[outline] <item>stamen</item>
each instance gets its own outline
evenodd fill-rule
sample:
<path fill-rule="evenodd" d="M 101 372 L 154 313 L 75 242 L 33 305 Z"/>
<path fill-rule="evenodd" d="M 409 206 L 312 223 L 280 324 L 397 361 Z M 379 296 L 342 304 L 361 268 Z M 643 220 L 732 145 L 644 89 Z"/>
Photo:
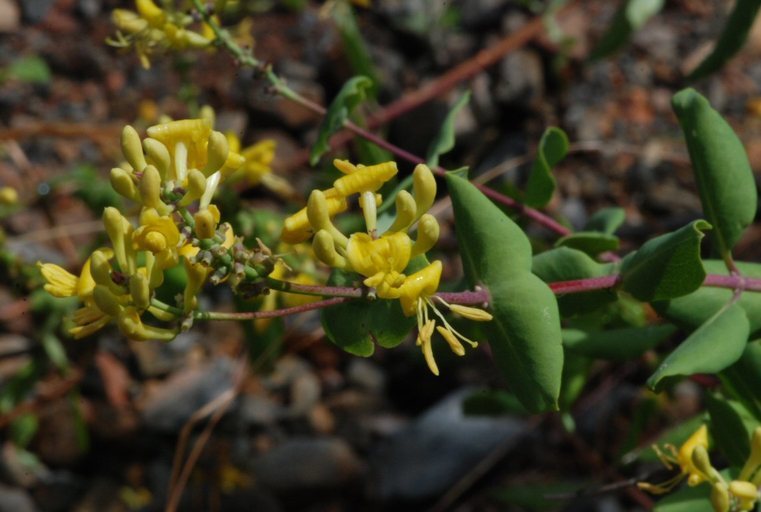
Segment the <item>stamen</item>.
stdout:
<path fill-rule="evenodd" d="M 431 300 L 426 298 L 426 300 L 429 304 L 434 313 L 439 317 L 446 328 L 459 338 L 464 341 L 470 344 L 474 348 L 478 347 L 478 342 L 472 340 L 468 338 L 455 329 L 446 319 L 443 315 L 435 306 Z"/>

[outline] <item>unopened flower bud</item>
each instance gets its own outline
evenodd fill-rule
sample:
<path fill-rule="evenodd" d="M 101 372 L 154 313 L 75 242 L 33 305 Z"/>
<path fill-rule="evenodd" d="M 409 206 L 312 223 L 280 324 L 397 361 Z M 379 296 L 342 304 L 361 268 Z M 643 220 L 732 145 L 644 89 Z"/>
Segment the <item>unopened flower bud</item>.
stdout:
<path fill-rule="evenodd" d="M 119 30 L 127 34 L 135 34 L 144 30 L 149 26 L 148 22 L 132 11 L 121 9 L 114 9 L 111 16 L 112 21 Z"/>
<path fill-rule="evenodd" d="M 122 130 L 121 139 L 121 149 L 126 159 L 132 167 L 134 171 L 139 172 L 143 170 L 147 164 L 143 153 L 141 139 L 135 128 L 127 124 Z"/>
<path fill-rule="evenodd" d="M 137 10 L 141 17 L 148 21 L 151 26 L 160 27 L 165 21 L 165 12 L 151 0 L 137 0 L 135 2 Z"/>
<path fill-rule="evenodd" d="M 345 247 L 348 243 L 348 238 L 339 231 L 333 224 L 330 218 L 330 212 L 327 201 L 323 192 L 319 190 L 313 190 L 309 198 L 306 211 L 309 222 L 315 231 L 326 230 L 340 246 Z"/>
<path fill-rule="evenodd" d="M 143 204 L 150 208 L 162 209 L 164 206 L 161 200 L 161 178 L 157 168 L 151 165 L 145 167 L 138 186 Z"/>
<path fill-rule="evenodd" d="M 195 233 L 199 239 L 206 239 L 211 238 L 215 235 L 216 229 L 216 221 L 212 213 L 209 209 L 201 209 L 194 215 L 195 227 Z"/>
<path fill-rule="evenodd" d="M 426 253 L 435 245 L 438 240 L 440 232 L 440 228 L 436 218 L 429 214 L 424 214 L 420 219 L 418 225 L 418 232 L 417 237 L 411 251 L 411 257 Z"/>
<path fill-rule="evenodd" d="M 435 199 L 437 191 L 437 187 L 435 179 L 430 169 L 424 164 L 418 164 L 413 171 L 413 191 L 415 200 L 417 204 L 417 216 L 419 217 L 429 210 Z"/>
<path fill-rule="evenodd" d="M 130 172 L 124 169 L 117 167 L 110 170 L 110 182 L 115 191 L 124 197 L 139 203 L 140 199 L 137 188 Z"/>
<path fill-rule="evenodd" d="M 122 311 L 122 307 L 117 297 L 106 286 L 98 284 L 95 287 L 93 291 L 93 299 L 97 307 L 106 314 L 112 316 L 117 316 Z"/>
<path fill-rule="evenodd" d="M 416 218 L 417 210 L 417 205 L 412 195 L 405 190 L 402 190 L 397 193 L 395 201 L 396 212 L 396 216 L 393 224 L 389 227 L 388 232 L 406 231 L 409 226 L 413 223 Z"/>
<path fill-rule="evenodd" d="M 320 230 L 315 235 L 313 242 L 313 249 L 317 258 L 330 267 L 339 268 L 344 268 L 346 265 L 346 259 L 337 252 L 335 246 L 335 241 L 329 232 L 325 230 Z"/>
<path fill-rule="evenodd" d="M 126 271 L 131 270 L 128 260 L 125 239 L 127 232 L 125 225 L 125 220 L 121 214 L 116 208 L 110 207 L 105 207 L 103 216 L 104 226 L 113 246 L 115 256 L 121 270 Z"/>
<path fill-rule="evenodd" d="M 207 155 L 207 164 L 203 171 L 206 176 L 209 176 L 221 168 L 227 159 L 229 151 L 229 146 L 226 138 L 224 134 L 218 131 L 212 131 L 208 138 Z"/>
<path fill-rule="evenodd" d="M 145 138 L 142 143 L 146 156 L 147 162 L 156 167 L 162 179 L 162 181 L 168 179 L 167 175 L 170 169 L 171 159 L 169 151 L 165 145 L 156 139 L 150 138 Z"/>
<path fill-rule="evenodd" d="M 712 485 L 710 496 L 711 504 L 715 512 L 730 512 L 730 497 L 726 483 L 723 482 L 719 482 Z"/>
<path fill-rule="evenodd" d="M 755 504 L 758 498 L 758 489 L 755 485 L 748 481 L 734 480 L 728 485 L 729 492 L 735 500 L 739 511 L 749 511 L 755 509 Z"/>
<path fill-rule="evenodd" d="M 149 283 L 149 279 L 141 273 L 137 273 L 131 277 L 129 283 L 130 293 L 133 303 L 138 310 L 145 310 L 150 305 L 151 297 L 151 293 Z"/>

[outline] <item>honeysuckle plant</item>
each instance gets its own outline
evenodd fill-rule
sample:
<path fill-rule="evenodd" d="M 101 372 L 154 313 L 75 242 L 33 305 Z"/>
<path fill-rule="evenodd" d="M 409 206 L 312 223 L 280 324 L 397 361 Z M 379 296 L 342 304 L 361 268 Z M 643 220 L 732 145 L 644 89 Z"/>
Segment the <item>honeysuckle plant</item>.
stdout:
<path fill-rule="evenodd" d="M 659 393 L 682 379 L 704 374 L 717 375 L 722 385 L 708 395 L 705 422 L 677 449 L 672 444 L 657 452 L 665 465 L 677 474 L 660 484 L 643 478 L 640 489 L 657 494 L 670 494 L 657 507 L 665 512 L 693 497 L 677 487 L 683 481 L 700 492 L 706 509 L 721 512 L 753 510 L 757 504 L 761 476 L 761 316 L 761 264 L 734 261 L 733 248 L 757 214 L 757 188 L 744 148 L 730 126 L 695 89 L 686 89 L 673 96 L 673 106 L 686 140 L 704 215 L 675 231 L 654 237 L 628 254 L 620 254 L 616 231 L 625 219 L 622 209 L 612 208 L 597 212 L 578 233 L 541 211 L 556 193 L 552 169 L 568 152 L 568 139 L 561 129 L 549 128 L 542 137 L 525 189 L 511 198 L 469 180 L 465 169 L 448 172 L 437 164 L 439 155 L 451 149 L 452 123 L 446 121 L 426 161 L 387 142 L 350 120 L 373 82 L 362 75 L 349 80 L 326 110 L 295 92 L 274 71 L 236 43 L 216 17 L 212 6 L 193 0 L 193 18 L 206 28 L 204 36 L 188 30 L 188 19 L 149 1 L 137 0 L 137 13 L 117 11 L 113 16 L 124 43 L 134 45 L 144 63 L 155 47 L 164 49 L 222 48 L 242 65 L 255 69 L 274 92 L 324 116 L 311 156 L 314 164 L 330 149 L 329 140 L 339 129 L 348 129 L 394 155 L 393 161 L 355 163 L 337 158 L 332 164 L 341 174 L 329 188 L 311 190 L 303 207 L 285 218 L 276 249 L 237 236 L 214 202 L 219 188 L 235 179 L 264 184 L 285 198 L 293 195 L 289 185 L 271 172 L 274 145 L 265 141 L 244 150 L 236 137 L 216 131 L 209 110 L 199 118 L 161 122 L 141 134 L 127 125 L 120 139 L 125 162 L 111 170 L 111 185 L 139 208 L 133 216 L 107 207 L 102 218 L 111 246 L 95 249 L 76 275 L 50 263 L 39 263 L 45 289 L 54 297 L 77 297 L 82 305 L 73 315 L 72 336 L 85 337 L 112 323 L 131 339 L 168 341 L 200 320 L 258 320 L 319 309 L 328 339 L 355 356 L 370 356 L 377 346 L 392 348 L 413 336 L 431 373 L 439 375 L 433 345 L 442 341 L 459 357 L 485 342 L 510 391 L 530 413 L 567 409 L 581 389 L 570 382 L 586 378 L 589 365 L 564 366 L 564 360 L 634 360 L 670 340 L 673 350 L 664 350 L 646 385 Z M 441 292 L 444 262 L 434 257 L 441 226 L 429 211 L 437 196 L 451 198 L 457 242 L 467 285 L 459 292 Z M 205 285 L 228 286 L 245 299 L 260 298 L 257 311 L 215 312 L 200 310 L 198 297 Z M 186 277 L 183 291 L 172 304 L 157 299 L 167 272 L 182 267 Z M 524 220 L 537 223 L 557 237 L 553 247 L 537 254 L 521 224 Z M 365 227 L 351 232 L 339 227 L 338 217 L 358 210 Z M 713 466 L 708 448 L 721 452 L 729 466 L 721 471 Z M 639 320 L 651 307 L 660 316 L 651 326 Z M 400 180 L 402 160 L 416 166 Z M 455 329 L 451 317 L 468 319 L 462 330 Z M 289 266 L 286 256 L 298 254 L 299 267 Z"/>

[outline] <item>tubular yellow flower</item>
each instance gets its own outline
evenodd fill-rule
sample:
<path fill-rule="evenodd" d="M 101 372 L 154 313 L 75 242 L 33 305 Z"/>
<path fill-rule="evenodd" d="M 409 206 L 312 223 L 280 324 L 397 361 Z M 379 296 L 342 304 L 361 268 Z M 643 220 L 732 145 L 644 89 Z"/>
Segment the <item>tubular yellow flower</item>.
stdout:
<path fill-rule="evenodd" d="M 737 510 L 742 511 L 749 511 L 753 510 L 758 499 L 758 487 L 747 481 L 734 480 L 729 483 L 728 489 L 731 496 L 735 499 L 737 506 Z"/>
<path fill-rule="evenodd" d="M 665 453 L 656 446 L 652 446 L 663 465 L 670 469 L 674 466 L 679 467 L 680 473 L 665 482 L 658 484 L 652 484 L 645 482 L 639 482 L 638 487 L 654 494 L 663 494 L 668 492 L 686 478 L 689 486 L 695 486 L 709 479 L 716 479 L 715 475 L 706 473 L 716 473 L 710 465 L 706 451 L 708 447 L 708 431 L 706 425 L 701 425 L 682 445 L 678 450 L 671 444 L 664 445 Z"/>
<path fill-rule="evenodd" d="M 398 232 L 385 235 L 377 239 L 373 239 L 366 233 L 352 233 L 346 248 L 346 260 L 350 269 L 366 277 L 365 284 L 369 286 L 376 286 L 385 280 L 385 274 L 394 273 L 398 276 L 406 268 L 409 263 L 412 245 L 411 241 L 406 233 Z M 396 298 L 381 295 L 379 290 L 379 298 Z M 396 280 L 394 275 L 392 279 Z M 398 292 L 394 294 L 398 296 Z"/>
<path fill-rule="evenodd" d="M 176 252 L 180 239 L 179 231 L 173 219 L 169 216 L 162 216 L 154 209 L 151 208 L 143 210 L 140 216 L 140 225 L 132 234 L 132 240 L 136 247 L 141 250 L 145 250 L 155 254 L 167 250 Z"/>
<path fill-rule="evenodd" d="M 143 323 L 137 310 L 131 306 L 123 309 L 116 319 L 118 325 L 121 331 L 131 339 L 139 341 L 157 340 L 160 341 L 170 341 L 175 338 L 179 331 L 174 329 L 168 329 L 147 325 Z"/>
<path fill-rule="evenodd" d="M 69 329 L 69 333 L 76 339 L 80 339 L 86 337 L 103 328 L 111 321 L 111 317 L 107 315 L 95 306 L 87 305 L 75 311 L 72 318 L 76 326 Z"/>
<path fill-rule="evenodd" d="M 37 262 L 37 265 L 46 282 L 44 289 L 54 297 L 62 298 L 75 296 L 77 292 L 78 278 L 61 267 L 55 264 Z"/>
<path fill-rule="evenodd" d="M 307 207 L 305 207 L 285 219 L 282 232 L 280 237 L 282 241 L 291 244 L 295 244 L 306 241 L 312 236 L 314 230 L 320 230 L 311 225 L 307 213 Z M 345 198 L 338 195 L 335 189 L 329 189 L 323 192 L 327 205 L 327 210 L 329 219 L 349 208 Z"/>

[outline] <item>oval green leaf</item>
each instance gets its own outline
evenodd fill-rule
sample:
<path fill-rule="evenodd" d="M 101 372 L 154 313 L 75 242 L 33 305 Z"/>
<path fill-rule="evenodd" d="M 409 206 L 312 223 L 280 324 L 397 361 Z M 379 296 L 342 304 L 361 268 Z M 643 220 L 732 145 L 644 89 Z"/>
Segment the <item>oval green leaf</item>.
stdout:
<path fill-rule="evenodd" d="M 563 334 L 563 344 L 567 350 L 582 355 L 594 358 L 615 361 L 626 361 L 640 357 L 645 352 L 653 348 L 670 337 L 677 331 L 676 327 L 670 324 L 643 327 L 614 329 L 602 331 L 590 331 L 578 329 L 564 329 Z"/>
<path fill-rule="evenodd" d="M 761 4 L 758 0 L 737 0 L 733 9 L 711 54 L 708 55 L 688 77 L 689 80 L 696 80 L 704 77 L 719 69 L 741 49 L 747 40 Z"/>
<path fill-rule="evenodd" d="M 552 173 L 552 168 L 565 158 L 568 151 L 569 143 L 568 138 L 564 131 L 556 127 L 549 127 L 542 136 L 537 152 L 537 156 L 528 179 L 524 200 L 527 205 L 534 207 L 543 207 L 549 202 L 556 188 L 556 181 Z"/>
<path fill-rule="evenodd" d="M 531 246 L 524 232 L 473 185 L 463 178 L 448 173 L 446 178 L 453 204 L 457 237 L 466 276 L 472 286 L 483 285 L 489 290 L 491 297 L 490 307 L 494 316 L 493 320 L 484 324 L 495 360 L 522 404 L 532 412 L 556 409 L 561 379 L 563 356 L 558 308 L 554 295 L 547 285 L 531 272 Z"/>
<path fill-rule="evenodd" d="M 695 331 L 684 341 L 664 360 L 656 371 L 648 380 L 648 386 L 657 391 L 667 377 L 687 376 L 699 373 L 718 373 L 736 362 L 741 356 L 746 346 L 750 329 L 747 316 L 742 308 L 736 302 L 727 305 Z"/>
<path fill-rule="evenodd" d="M 748 415 L 747 411 L 742 411 L 741 405 L 709 393 L 707 395 L 706 406 L 710 419 L 710 429 L 711 435 L 716 445 L 724 454 L 732 466 L 742 467 L 750 451 L 750 432 L 746 428 L 741 414 Z"/>
<path fill-rule="evenodd" d="M 316 165 L 322 155 L 330 149 L 329 141 L 331 136 L 343 127 L 353 110 L 366 98 L 368 91 L 373 85 L 372 80 L 365 76 L 356 76 L 347 81 L 343 86 L 329 107 L 321 124 L 316 141 L 313 146 L 310 155 L 310 165 Z"/>
<path fill-rule="evenodd" d="M 720 376 L 723 386 L 732 396 L 737 398 L 753 416 L 757 422 L 761 422 L 761 397 L 758 392 L 761 388 L 761 343 L 756 340 L 747 344 L 742 356 L 737 362 L 722 372 Z"/>
<path fill-rule="evenodd" d="M 321 319 L 326 334 L 331 341 L 347 352 L 357 356 L 368 357 L 374 353 L 375 344 L 388 348 L 392 348 L 400 344 L 415 325 L 415 318 L 404 316 L 398 301 L 394 300 L 379 300 L 373 301 L 357 300 L 336 305 L 322 310 Z M 334 270 L 329 280 L 329 284 L 335 286 L 350 286 L 362 278 L 356 274 L 338 270 Z"/>
<path fill-rule="evenodd" d="M 700 257 L 700 242 L 704 235 L 703 231 L 711 229 L 710 225 L 702 219 L 687 225 L 674 232 L 665 234 L 648 241 L 637 251 L 624 259 L 621 271 L 622 289 L 641 301 L 651 301 L 664 300 L 689 294 L 699 288 L 705 279 L 706 273 Z"/>
<path fill-rule="evenodd" d="M 676 93 L 671 102 L 683 131 L 694 170 L 704 214 L 715 230 L 711 239 L 719 255 L 725 259 L 746 228 L 753 220 L 757 207 L 757 193 L 754 177 L 742 142 L 721 115 L 711 107 L 708 100 L 693 89 L 689 88 Z"/>

